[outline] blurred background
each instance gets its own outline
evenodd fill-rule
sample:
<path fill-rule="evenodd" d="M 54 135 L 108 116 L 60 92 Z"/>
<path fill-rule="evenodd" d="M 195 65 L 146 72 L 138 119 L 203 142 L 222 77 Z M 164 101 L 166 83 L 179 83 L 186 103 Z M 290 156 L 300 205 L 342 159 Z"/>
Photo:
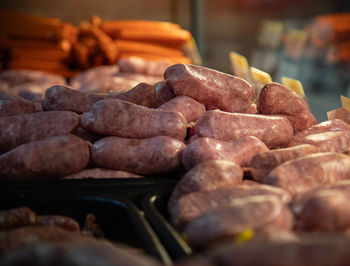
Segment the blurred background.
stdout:
<path fill-rule="evenodd" d="M 326 112 L 341 106 L 339 95 L 350 96 L 350 15 L 343 12 L 350 12 L 350 0 L 218 0 L 214 1 L 204 0 L 150 0 L 146 1 L 126 0 L 113 1 L 109 0 L 77 0 L 73 1 L 67 0 L 54 1 L 36 0 L 27 1 L 23 0 L 0 1 L 0 9 L 23 12 L 32 15 L 58 18 L 76 25 L 92 15 L 97 15 L 104 20 L 113 20 L 128 19 L 170 21 L 191 32 L 196 41 L 203 65 L 228 73 L 232 73 L 232 68 L 229 57 L 229 52 L 234 51 L 248 58 L 249 65 L 260 69 L 270 74 L 274 81 L 279 81 L 284 76 L 301 80 L 312 111 L 320 123 L 327 119 Z M 337 15 L 330 15 L 335 13 L 345 13 Z"/>

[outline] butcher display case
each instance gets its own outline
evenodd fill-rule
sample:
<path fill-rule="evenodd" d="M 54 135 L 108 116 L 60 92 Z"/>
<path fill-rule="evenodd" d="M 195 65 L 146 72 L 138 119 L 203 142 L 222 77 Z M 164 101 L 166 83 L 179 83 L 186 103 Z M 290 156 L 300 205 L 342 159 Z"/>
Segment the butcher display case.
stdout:
<path fill-rule="evenodd" d="M 203 0 L 135 1 L 69 1 L 51 2 L 14 0 L 0 3 L 0 265 L 46 264 L 53 265 L 348 265 L 350 241 L 350 212 L 348 201 L 350 190 L 350 7 L 348 1 L 284 0 L 221 0 L 213 2 Z"/>

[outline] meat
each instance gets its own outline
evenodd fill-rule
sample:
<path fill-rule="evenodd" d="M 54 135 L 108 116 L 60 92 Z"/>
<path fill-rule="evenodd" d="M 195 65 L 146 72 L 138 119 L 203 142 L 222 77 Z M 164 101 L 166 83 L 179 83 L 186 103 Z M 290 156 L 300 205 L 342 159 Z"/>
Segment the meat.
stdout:
<path fill-rule="evenodd" d="M 272 116 L 253 115 L 247 114 L 231 113 L 215 110 L 213 111 L 208 111 L 201 116 L 196 122 L 194 127 L 190 129 L 192 135 L 196 134 L 200 137 L 208 137 L 223 140 L 232 141 L 244 136 L 255 136 L 261 140 L 270 148 L 275 148 L 286 145 L 291 139 L 293 135 L 293 129 L 287 118 Z"/>
<path fill-rule="evenodd" d="M 92 143 L 104 137 L 104 136 L 90 131 L 86 130 L 80 126 L 72 133 L 77 136 L 83 139 Z"/>
<path fill-rule="evenodd" d="M 307 103 L 305 100 L 292 90 L 278 83 L 269 83 L 264 86 L 261 90 L 259 96 L 257 100 L 257 105 L 258 113 L 263 114 L 270 114 L 284 116 L 289 120 L 293 127 L 295 133 L 307 129 L 313 125 L 317 124 L 317 121 L 310 111 Z"/>
<path fill-rule="evenodd" d="M 283 163 L 270 172 L 270 173 L 266 178 L 266 183 L 269 185 L 281 187 L 286 189 L 294 196 L 299 193 L 305 192 L 319 186 L 333 184 L 335 181 L 349 178 L 350 164 L 350 157 L 340 153 L 326 152 L 328 153 L 319 153 L 308 155 Z"/>
<path fill-rule="evenodd" d="M 350 131 L 350 125 L 339 119 L 333 119 L 335 120 L 325 121 L 320 123 L 312 126 L 309 128 L 303 131 L 296 133 L 293 137 L 292 142 L 296 143 L 303 139 L 308 135 L 321 133 L 326 132 L 327 132 Z"/>
<path fill-rule="evenodd" d="M 251 186 L 238 184 L 240 185 L 228 188 L 222 188 L 213 190 L 190 193 L 183 196 L 176 202 L 170 212 L 171 220 L 177 227 L 181 228 L 197 217 L 208 211 L 221 207 L 230 205 L 237 198 L 258 195 L 276 195 L 282 202 L 287 203 L 291 201 L 291 195 L 286 190 L 264 185 Z"/>
<path fill-rule="evenodd" d="M 281 164 L 287 161 L 291 160 L 310 154 L 319 152 L 320 150 L 315 146 L 306 144 L 288 148 L 284 148 L 267 151 L 254 155 L 250 162 L 249 166 L 249 170 L 253 178 L 258 182 L 265 183 L 265 179 L 268 174 L 276 167 Z"/>
<path fill-rule="evenodd" d="M 211 160 L 200 163 L 189 171 L 183 176 L 174 189 L 168 203 L 168 209 L 170 213 L 171 211 L 176 201 L 177 201 L 183 196 L 189 193 L 203 191 L 207 191 L 216 189 L 221 188 L 226 188 L 234 186 L 242 182 L 243 176 L 243 171 L 241 167 L 235 163 L 219 160 Z"/>
<path fill-rule="evenodd" d="M 85 169 L 79 172 L 63 177 L 63 179 L 75 179 L 94 178 L 98 179 L 101 178 L 141 178 L 142 176 L 137 174 L 120 170 L 114 170 L 99 168 L 94 168 L 92 169 Z"/>
<path fill-rule="evenodd" d="M 49 137 L 68 134 L 76 130 L 79 124 L 79 116 L 73 112 L 65 111 L 51 111 L 49 112 L 42 112 L 4 117 L 0 118 L 0 152 L 6 152 L 19 145 L 42 139 Z"/>
<path fill-rule="evenodd" d="M 77 91 L 64 86 L 54 86 L 47 89 L 45 93 L 45 99 L 43 99 L 42 103 L 44 110 L 68 111 L 72 111 L 80 114 L 87 111 L 91 108 L 94 103 L 105 98 L 107 96 L 96 94 L 90 94 Z"/>
<path fill-rule="evenodd" d="M 21 207 L 17 208 L 0 211 L 0 230 L 8 230 L 24 226 L 36 224 L 36 214 L 27 207 Z"/>
<path fill-rule="evenodd" d="M 161 81 L 155 84 L 156 94 L 160 102 L 164 103 L 170 100 L 176 96 L 171 85 L 169 81 L 165 80 L 166 81 Z"/>
<path fill-rule="evenodd" d="M 185 64 L 175 64 L 167 69 L 164 74 L 164 79 L 169 81 L 176 95 L 186 95 L 204 104 L 208 110 L 218 109 L 229 112 L 243 112 L 251 107 L 251 103 L 254 99 L 255 92 L 253 87 L 243 79 L 200 66 Z"/>
<path fill-rule="evenodd" d="M 204 161 L 209 160 L 222 160 L 234 162 L 241 166 L 248 166 L 252 157 L 256 154 L 263 152 L 265 152 L 269 150 L 263 142 L 257 138 L 253 136 L 245 136 L 233 141 L 228 141 L 218 140 L 211 138 L 198 138 L 191 141 L 184 151 L 182 157 L 182 162 L 186 169 L 190 169 L 196 165 Z"/>
<path fill-rule="evenodd" d="M 181 167 L 181 154 L 186 145 L 182 142 L 173 138 L 165 136 L 159 136 L 146 139 L 131 139 L 116 137 L 106 137 L 94 143 L 91 150 L 91 159 L 97 166 L 105 168 L 128 171 L 143 175 L 175 171 Z"/>
<path fill-rule="evenodd" d="M 86 167 L 89 161 L 89 148 L 87 142 L 79 138 L 72 135 L 66 135 L 64 136 L 57 136 L 44 139 L 21 145 L 4 154 L 0 155 L 0 173 L 1 179 L 14 179 L 18 180 L 23 179 L 34 179 L 47 178 L 52 179 L 78 172 Z"/>
<path fill-rule="evenodd" d="M 1 95 L 0 98 L 0 117 L 16 115 L 22 114 L 31 113 L 42 111 L 42 107 L 40 102 L 32 102 L 22 99 L 18 97 L 12 96 Z"/>
<path fill-rule="evenodd" d="M 320 151 L 325 152 L 345 152 L 350 145 L 350 131 L 334 131 L 336 132 L 329 131 L 331 132 L 326 132 L 315 134 L 307 135 L 303 138 L 298 138 L 298 140 L 292 140 L 289 144 L 291 147 L 296 145 L 305 144 L 310 144 L 318 147 Z"/>
<path fill-rule="evenodd" d="M 36 220 L 36 224 L 34 225 L 41 226 L 56 226 L 64 229 L 65 230 L 75 232 L 80 232 L 80 227 L 77 221 L 69 217 L 58 215 L 39 215 Z"/>
<path fill-rule="evenodd" d="M 113 98 L 122 100 L 130 102 L 135 104 L 144 106 L 150 108 L 156 108 L 162 104 L 163 102 L 162 98 L 158 95 L 156 90 L 157 84 L 152 85 L 142 82 L 135 86 L 131 89 L 127 91 L 114 96 L 113 97 Z"/>
<path fill-rule="evenodd" d="M 242 232 L 248 228 L 253 230 L 267 225 L 273 225 L 285 229 L 291 229 L 293 225 L 293 217 L 288 207 L 283 204 L 278 197 L 271 195 L 261 195 L 259 196 L 253 196 L 237 199 L 231 202 L 229 206 L 220 207 L 216 209 L 209 211 L 190 222 L 186 228 L 185 233 L 190 243 L 195 246 L 202 246 L 217 240 L 234 236 Z"/>
<path fill-rule="evenodd" d="M 182 140 L 185 138 L 187 131 L 187 123 L 185 118 L 179 113 L 175 112 L 152 109 L 137 105 L 124 101 L 119 100 L 105 99 L 94 104 L 90 111 L 83 114 L 81 118 L 81 126 L 86 129 L 104 135 L 111 135 L 129 138 L 148 138 L 156 136 L 170 136 Z"/>
<path fill-rule="evenodd" d="M 193 122 L 197 120 L 205 111 L 205 107 L 204 105 L 189 97 L 180 95 L 174 98 L 158 107 L 158 109 L 168 111 L 173 111 L 181 113 L 185 118 L 188 122 Z"/>
<path fill-rule="evenodd" d="M 0 264 L 9 266 L 13 265 L 42 265 L 53 266 L 58 264 L 64 266 L 73 265 L 77 266 L 82 265 L 86 266 L 99 265 L 111 266 L 116 265 L 141 266 L 159 266 L 160 264 L 155 260 L 148 256 L 141 254 L 130 253 L 126 248 L 118 247 L 110 242 L 102 239 L 98 239 L 73 232 L 64 231 L 56 227 L 49 228 L 33 227 L 27 227 L 8 232 L 0 232 L 0 249 L 3 253 L 0 257 Z M 6 252 L 4 252 L 3 247 L 6 247 Z"/>
<path fill-rule="evenodd" d="M 298 229 L 306 230 L 329 231 L 337 231 L 344 230 L 350 227 L 350 208 L 348 203 L 348 199 L 350 194 L 350 185 L 349 180 L 345 180 L 336 183 L 333 185 L 307 193 L 298 198 L 293 201 L 292 208 L 293 211 L 298 220 Z"/>
<path fill-rule="evenodd" d="M 265 265 L 274 266 L 296 266 L 294 265 L 302 266 L 317 265 L 317 266 L 340 265 L 347 265 L 350 258 L 347 246 L 350 244 L 350 238 L 343 236 L 326 236 L 321 238 L 315 238 L 308 241 L 300 241 L 278 242 L 266 243 L 262 242 L 258 243 L 253 243 L 245 245 L 236 245 L 232 243 L 225 243 L 225 245 L 218 246 L 207 253 L 207 257 L 214 265 L 231 266 Z"/>
<path fill-rule="evenodd" d="M 147 61 L 139 57 L 135 57 L 124 58 L 120 58 L 118 61 L 118 65 L 120 69 L 121 72 L 126 72 L 139 73 L 156 76 L 162 76 L 164 72 L 167 68 L 171 66 L 171 62 L 169 61 Z"/>

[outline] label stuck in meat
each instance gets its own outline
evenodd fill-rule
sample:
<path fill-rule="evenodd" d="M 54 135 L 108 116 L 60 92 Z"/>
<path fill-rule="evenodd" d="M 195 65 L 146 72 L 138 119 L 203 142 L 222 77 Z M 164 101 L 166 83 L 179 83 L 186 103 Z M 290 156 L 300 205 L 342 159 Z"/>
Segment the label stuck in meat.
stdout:
<path fill-rule="evenodd" d="M 343 109 L 344 109 L 348 112 L 350 112 L 350 99 L 342 95 L 340 97 Z"/>
<path fill-rule="evenodd" d="M 298 80 L 286 77 L 282 77 L 281 80 L 282 80 L 282 84 L 286 86 L 288 88 L 292 90 L 298 94 L 304 97 L 305 95 L 303 87 L 301 82 Z"/>
<path fill-rule="evenodd" d="M 261 70 L 254 67 L 250 67 L 250 73 L 254 82 L 255 92 L 256 90 L 256 95 L 259 95 L 260 91 L 263 87 L 265 84 L 273 82 L 271 76 L 267 73 Z"/>
<path fill-rule="evenodd" d="M 235 52 L 230 52 L 229 55 L 230 60 L 232 69 L 232 73 L 236 76 L 244 79 L 250 83 L 252 83 L 252 80 L 250 76 L 249 70 L 249 66 L 248 61 L 246 57 Z"/>

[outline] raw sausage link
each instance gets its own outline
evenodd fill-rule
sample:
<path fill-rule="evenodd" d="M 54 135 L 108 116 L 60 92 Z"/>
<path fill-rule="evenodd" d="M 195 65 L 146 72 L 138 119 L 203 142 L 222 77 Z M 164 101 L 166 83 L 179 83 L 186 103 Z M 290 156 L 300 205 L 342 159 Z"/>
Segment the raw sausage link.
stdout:
<path fill-rule="evenodd" d="M 295 133 L 307 129 L 313 125 L 317 124 L 317 121 L 310 111 L 307 103 L 305 100 L 292 90 L 278 83 L 269 83 L 264 86 L 260 92 L 257 102 L 258 113 L 263 114 L 271 114 L 285 116 L 289 120 L 293 127 Z"/>
<path fill-rule="evenodd" d="M 252 157 L 256 154 L 267 151 L 269 150 L 263 142 L 257 138 L 253 136 L 245 136 L 231 142 L 209 138 L 198 138 L 191 141 L 184 151 L 182 155 L 182 162 L 186 169 L 190 169 L 196 165 L 204 161 L 209 160 L 222 160 L 234 162 L 242 167 L 248 165 Z"/>
<path fill-rule="evenodd" d="M 0 230 L 7 230 L 16 228 L 29 225 L 32 225 L 36 223 L 36 214 L 27 207 L 19 207 L 21 208 L 17 208 L 1 211 L 0 212 Z"/>
<path fill-rule="evenodd" d="M 158 109 L 166 111 L 173 111 L 181 113 L 185 118 L 188 122 L 193 122 L 197 120 L 205 111 L 205 107 L 204 105 L 189 97 L 185 96 L 178 96 L 174 98 L 158 107 Z"/>
<path fill-rule="evenodd" d="M 326 132 L 315 134 L 308 135 L 303 138 L 298 138 L 298 140 L 292 140 L 289 144 L 289 146 L 293 146 L 303 144 L 310 144 L 316 146 L 323 152 L 345 152 L 350 146 L 350 131 L 337 131 L 333 132 L 329 131 L 331 132 Z"/>
<path fill-rule="evenodd" d="M 187 131 L 187 121 L 180 113 L 147 108 L 124 101 L 112 99 L 105 99 L 94 104 L 90 111 L 83 114 L 81 118 L 81 126 L 86 129 L 104 135 L 111 135 L 128 138 L 148 138 L 156 136 L 170 136 L 182 140 L 185 138 Z"/>
<path fill-rule="evenodd" d="M 190 222 L 186 228 L 185 232 L 190 243 L 195 246 L 202 246 L 218 239 L 235 236 L 248 228 L 253 230 L 268 225 L 274 225 L 283 229 L 291 229 L 293 224 L 293 216 L 289 209 L 274 195 L 260 195 L 258 196 L 252 196 L 233 200 L 229 206 L 220 207 L 216 209 L 209 211 Z"/>
<path fill-rule="evenodd" d="M 258 182 L 265 183 L 265 179 L 268 174 L 276 167 L 281 164 L 287 161 L 291 160 L 310 154 L 320 152 L 320 150 L 316 146 L 305 144 L 289 148 L 285 148 L 277 149 L 259 153 L 255 155 L 250 162 L 249 170 L 253 178 Z"/>
<path fill-rule="evenodd" d="M 68 176 L 66 176 L 62 179 L 75 179 L 94 178 L 141 178 L 142 176 L 137 174 L 120 170 L 114 170 L 99 168 L 94 168 L 92 169 L 85 169 L 77 173 L 72 174 Z"/>
<path fill-rule="evenodd" d="M 6 152 L 13 148 L 17 147 L 19 145 L 42 139 L 49 137 L 69 134 L 70 133 L 76 130 L 79 125 L 79 116 L 73 112 L 65 111 L 51 111 L 47 112 L 43 112 L 13 116 L 0 118 L 0 152 Z"/>
<path fill-rule="evenodd" d="M 248 186 L 250 185 L 238 185 L 231 188 L 224 188 L 213 190 L 190 193 L 181 197 L 174 205 L 170 211 L 171 221 L 178 227 L 182 227 L 187 224 L 192 220 L 208 211 L 210 211 L 219 207 L 230 205 L 234 199 L 257 195 L 275 195 L 280 198 L 280 200 L 287 204 L 291 199 L 291 195 L 286 190 L 270 186 L 264 185 Z"/>
<path fill-rule="evenodd" d="M 77 221 L 69 217 L 58 215 L 38 215 L 37 218 L 36 225 L 43 226 L 56 226 L 64 229 L 68 231 L 78 232 L 80 231 L 80 227 Z"/>
<path fill-rule="evenodd" d="M 208 110 L 219 109 L 230 112 L 243 112 L 252 106 L 250 102 L 254 100 L 255 92 L 253 87 L 243 79 L 233 76 L 214 70 L 200 66 L 185 64 L 177 64 L 170 67 L 165 71 L 164 76 L 165 80 L 168 80 L 173 88 L 176 95 L 186 95 L 204 104 Z"/>
<path fill-rule="evenodd" d="M 209 160 L 211 161 L 206 161 L 199 164 L 186 173 L 178 183 L 174 189 L 168 203 L 168 210 L 171 211 L 175 202 L 183 196 L 189 193 L 201 191 L 207 191 L 216 189 L 221 188 L 225 188 L 234 186 L 242 182 L 243 176 L 243 171 L 241 167 L 235 163 L 226 161 L 218 160 Z"/>
<path fill-rule="evenodd" d="M 350 166 L 350 157 L 340 153 L 326 152 L 328 153 L 318 153 L 305 156 L 283 163 L 270 172 L 270 173 L 266 178 L 266 184 L 284 188 L 290 192 L 294 196 L 299 193 L 305 192 L 319 186 L 331 184 L 338 180 L 347 179 L 349 178 Z"/>
<path fill-rule="evenodd" d="M 16 115 L 29 113 L 33 113 L 42 110 L 41 104 L 28 101 L 18 97 L 13 96 L 1 95 L 0 98 L 0 117 Z"/>
<path fill-rule="evenodd" d="M 47 138 L 43 140 L 35 141 L 27 144 L 23 144 L 0 156 L 0 175 L 2 179 L 24 179 L 57 178 L 77 172 L 85 168 L 89 161 L 89 148 L 87 142 L 73 135 L 66 135 Z"/>
<path fill-rule="evenodd" d="M 293 129 L 289 121 L 285 118 L 274 116 L 269 116 L 255 115 L 223 112 L 221 111 L 216 110 L 212 111 L 208 111 L 199 118 L 191 130 L 191 135 L 196 134 L 200 137 L 208 137 L 223 140 L 235 140 L 243 136 L 255 136 L 261 140 L 270 148 L 274 148 L 286 145 L 289 142 L 293 135 Z"/>
<path fill-rule="evenodd" d="M 94 143 L 91 150 L 91 157 L 93 162 L 98 166 L 110 169 L 123 170 L 146 175 L 177 170 L 181 165 L 181 153 L 185 147 L 184 143 L 176 139 L 165 136 L 158 136 L 146 139 L 131 139 L 116 137 L 107 137 Z"/>

